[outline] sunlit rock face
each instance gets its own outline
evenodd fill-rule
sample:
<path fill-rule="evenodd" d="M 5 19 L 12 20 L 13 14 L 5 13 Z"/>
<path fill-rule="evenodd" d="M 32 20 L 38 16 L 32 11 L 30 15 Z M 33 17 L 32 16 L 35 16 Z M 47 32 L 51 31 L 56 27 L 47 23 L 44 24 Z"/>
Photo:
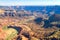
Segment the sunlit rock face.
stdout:
<path fill-rule="evenodd" d="M 5 10 L 1 9 L 0 10 L 0 14 L 4 14 Z"/>
<path fill-rule="evenodd" d="M 60 30 L 58 30 L 54 32 L 48 37 L 55 38 L 59 38 L 60 36 L 59 37 L 60 33 L 59 35 L 60 31 Z"/>
<path fill-rule="evenodd" d="M 6 40 L 11 40 L 15 37 L 16 37 L 18 32 L 14 29 L 12 28 L 7 28 L 7 26 L 0 29 L 0 39 L 3 40 L 1 39 Z M 12 35 L 12 36 L 11 37 L 11 35 Z"/>

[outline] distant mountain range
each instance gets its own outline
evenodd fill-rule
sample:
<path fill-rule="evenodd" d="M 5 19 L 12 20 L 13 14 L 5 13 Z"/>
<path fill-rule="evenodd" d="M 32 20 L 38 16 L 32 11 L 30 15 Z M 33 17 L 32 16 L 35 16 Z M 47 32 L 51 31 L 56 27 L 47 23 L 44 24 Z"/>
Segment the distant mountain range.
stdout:
<path fill-rule="evenodd" d="M 53 11 L 55 13 L 60 14 L 60 6 L 0 6 L 0 10 L 1 8 L 5 9 L 9 8 L 14 9 L 18 11 L 22 9 L 33 12 L 33 11 L 40 12 L 44 13 L 45 11 L 48 15 L 50 11 L 51 13 Z"/>

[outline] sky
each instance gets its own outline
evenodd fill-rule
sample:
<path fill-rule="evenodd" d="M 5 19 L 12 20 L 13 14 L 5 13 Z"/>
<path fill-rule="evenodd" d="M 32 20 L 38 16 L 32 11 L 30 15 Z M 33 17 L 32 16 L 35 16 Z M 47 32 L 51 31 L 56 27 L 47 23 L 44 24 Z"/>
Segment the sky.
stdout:
<path fill-rule="evenodd" d="M 45 5 L 60 5 L 60 0 L 0 0 L 0 6 L 17 6 L 15 5 L 20 6 L 20 5 L 22 6 L 26 6 L 29 5 L 34 6 L 38 5 L 36 6 Z"/>

